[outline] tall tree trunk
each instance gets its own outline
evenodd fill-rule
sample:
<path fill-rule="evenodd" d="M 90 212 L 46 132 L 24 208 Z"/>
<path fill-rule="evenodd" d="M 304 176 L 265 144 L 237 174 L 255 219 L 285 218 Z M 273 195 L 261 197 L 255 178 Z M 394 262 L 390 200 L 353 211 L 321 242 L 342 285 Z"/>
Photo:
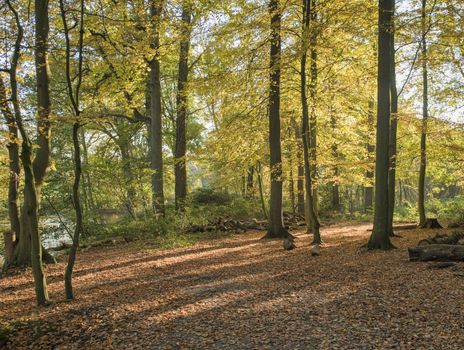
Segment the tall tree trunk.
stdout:
<path fill-rule="evenodd" d="M 1 74 L 0 77 L 0 108 L 8 126 L 8 134 L 7 145 L 9 161 L 9 175 L 8 198 L 8 213 L 11 231 L 15 233 L 9 236 L 12 242 L 5 242 L 5 245 L 10 244 L 11 248 L 4 251 L 14 252 L 14 246 L 16 245 L 16 241 L 15 237 L 20 235 L 20 226 L 18 200 L 19 195 L 18 192 L 19 186 L 20 170 L 18 136 L 18 132 L 15 120 L 15 117 L 8 104 L 6 90 Z M 12 254 L 5 254 L 4 269 L 8 267 L 13 257 Z"/>
<path fill-rule="evenodd" d="M 161 97 L 160 69 L 159 50 L 160 40 L 159 27 L 163 6 L 163 0 L 152 0 L 150 8 L 151 21 L 152 25 L 153 41 L 151 46 L 155 53 L 153 58 L 150 63 L 150 78 L 149 82 L 150 88 L 150 109 L 151 121 L 150 126 L 151 168 L 153 172 L 152 177 L 152 200 L 154 212 L 162 216 L 165 216 L 164 194 L 163 181 L 163 163 L 162 140 L 162 120 Z"/>
<path fill-rule="evenodd" d="M 289 181 L 289 189 L 288 187 L 289 192 L 291 207 L 292 214 L 295 215 L 296 213 L 296 209 L 295 202 L 296 204 L 295 197 L 295 189 L 293 175 L 293 165 L 291 161 L 290 160 Z"/>
<path fill-rule="evenodd" d="M 337 120 L 335 114 L 335 110 L 331 106 L 330 113 L 330 121 L 332 129 L 332 133 L 334 136 L 334 140 L 331 149 L 334 160 L 333 173 L 334 179 L 332 182 L 332 201 L 331 206 L 333 211 L 340 211 L 340 204 L 339 185 L 339 181 L 340 171 L 338 165 L 338 159 L 339 157 L 337 140 L 335 134 L 337 127 Z M 332 96 L 332 106 L 333 102 L 334 96 Z"/>
<path fill-rule="evenodd" d="M 32 163 L 32 144 L 28 138 L 26 132 L 22 131 L 23 138 L 21 156 L 25 176 L 24 183 L 24 190 L 23 209 L 22 214 L 25 218 L 25 222 L 29 224 L 27 227 L 30 231 L 31 252 L 30 256 L 35 287 L 36 299 L 38 305 L 45 305 L 49 300 L 46 281 L 42 264 L 42 251 L 38 221 L 38 205 L 37 190 L 35 184 Z M 21 225 L 21 230 L 24 230 L 25 226 Z M 24 129 L 21 123 L 20 128 Z"/>
<path fill-rule="evenodd" d="M 251 199 L 254 198 L 255 194 L 254 185 L 254 166 L 250 166 L 248 169 L 247 174 L 247 185 L 246 190 L 247 198 Z"/>
<path fill-rule="evenodd" d="M 397 150 L 397 139 L 398 117 L 398 96 L 396 84 L 396 73 L 395 50 L 395 26 L 393 21 L 392 26 L 392 30 L 390 34 L 390 66 L 391 74 L 390 80 L 391 115 L 390 134 L 389 147 L 390 145 L 389 154 L 390 162 L 388 182 L 389 182 L 389 198 L 388 202 L 389 206 L 388 229 L 390 235 L 394 237 L 393 222 L 395 203 L 396 166 Z"/>
<path fill-rule="evenodd" d="M 304 195 L 305 197 L 304 184 L 304 167 L 302 147 L 302 142 L 301 144 L 297 141 L 301 139 L 301 128 L 298 124 L 294 118 L 292 121 L 295 132 L 295 138 L 297 142 L 296 159 L 297 157 L 297 211 L 299 215 L 305 215 L 305 202 Z"/>
<path fill-rule="evenodd" d="M 302 108 L 302 132 L 303 152 L 305 176 L 306 207 L 308 220 L 311 226 L 306 228 L 314 234 L 313 243 L 317 244 L 321 242 L 319 220 L 315 208 L 312 187 L 312 179 L 309 148 L 310 131 L 309 124 L 309 117 L 308 104 L 306 92 L 306 74 L 307 52 L 308 49 L 305 38 L 309 32 L 311 19 L 311 0 L 303 0 L 303 12 L 302 35 L 302 54 L 300 62 L 300 88 Z"/>
<path fill-rule="evenodd" d="M 311 0 L 310 11 L 310 18 L 312 25 L 310 40 L 310 74 L 311 78 L 310 83 L 310 91 L 311 107 L 309 119 L 310 119 L 309 124 L 310 131 L 309 136 L 309 141 L 311 165 L 311 170 L 313 194 L 313 204 L 317 216 L 318 210 L 318 185 L 317 180 L 318 176 L 317 171 L 317 118 L 316 111 L 318 70 L 317 61 L 318 54 L 317 49 L 317 44 L 318 28 L 314 29 L 317 19 L 316 0 Z"/>
<path fill-rule="evenodd" d="M 79 195 L 79 188 L 82 171 L 79 138 L 78 132 L 80 127 L 79 123 L 73 123 L 73 130 L 72 134 L 74 154 L 74 172 L 73 195 L 73 201 L 76 218 L 76 224 L 73 239 L 73 243 L 70 250 L 68 261 L 65 272 L 65 293 L 67 299 L 73 299 L 74 297 L 72 282 L 72 275 L 78 249 L 80 236 L 83 231 L 83 215 Z"/>
<path fill-rule="evenodd" d="M 83 180 L 83 186 L 86 186 L 86 190 L 88 202 L 89 209 L 93 211 L 95 208 L 95 204 L 93 194 L 93 190 L 91 178 L 89 172 L 89 163 L 88 150 L 84 127 L 81 126 L 80 130 L 82 143 L 82 157 L 83 165 L 82 174 Z"/>
<path fill-rule="evenodd" d="M 422 0 L 421 16 L 422 38 L 422 45 L 421 52 L 423 87 L 422 127 L 420 145 L 420 168 L 419 172 L 418 195 L 419 226 L 423 226 L 426 222 L 425 203 L 425 183 L 427 159 L 426 156 L 427 127 L 428 117 L 428 83 L 427 56 L 426 23 L 426 0 Z"/>
<path fill-rule="evenodd" d="M 187 92 L 187 85 L 189 68 L 188 63 L 190 43 L 191 25 L 192 10 L 190 2 L 185 0 L 182 6 L 182 22 L 181 35 L 180 50 L 178 68 L 178 81 L 176 103 L 177 108 L 176 123 L 176 140 L 174 156 L 175 166 L 175 202 L 176 210 L 183 212 L 185 209 L 185 205 L 187 190 L 186 152 L 186 125 L 187 103 L 188 99 Z"/>
<path fill-rule="evenodd" d="M 135 181 L 135 177 L 133 172 L 130 151 L 130 140 L 123 136 L 118 145 L 120 149 L 122 162 L 122 171 L 125 183 L 126 189 L 125 207 L 126 207 L 128 213 L 132 218 L 136 219 L 135 205 L 136 197 L 136 190 L 134 185 Z"/>
<path fill-rule="evenodd" d="M 374 172 L 370 168 L 371 164 L 374 160 L 374 156 L 375 146 L 369 141 L 373 139 L 375 133 L 374 128 L 374 102 L 371 98 L 368 103 L 368 108 L 367 123 L 368 127 L 367 144 L 367 155 L 369 164 L 369 168 L 366 172 L 366 179 L 368 183 L 365 187 L 364 192 L 364 208 L 366 212 L 370 211 L 373 206 L 373 188 L 372 183 L 374 176 Z"/>
<path fill-rule="evenodd" d="M 377 101 L 378 99 L 377 114 L 376 151 L 375 190 L 374 225 L 372 233 L 367 246 L 371 249 L 382 249 L 386 250 L 392 248 L 388 230 L 388 183 L 389 161 L 389 144 L 390 122 L 390 80 L 391 75 L 390 42 L 390 33 L 392 29 L 392 25 L 394 5 L 394 0 L 379 0 L 378 59 L 378 86 Z"/>
<path fill-rule="evenodd" d="M 71 46 L 69 34 L 69 29 L 66 16 L 66 10 L 64 4 L 64 0 L 60 0 L 60 11 L 64 29 L 64 33 L 66 45 L 66 77 L 69 99 L 73 108 L 75 119 L 72 130 L 72 135 L 74 162 L 74 179 L 72 193 L 73 202 L 76 219 L 76 224 L 73 236 L 73 242 L 70 251 L 64 277 L 66 299 L 74 299 L 72 283 L 72 275 L 78 249 L 80 236 L 83 231 L 83 215 L 79 193 L 80 183 L 82 172 L 82 165 L 79 136 L 80 120 L 80 89 L 82 81 L 83 53 L 84 17 L 84 0 L 80 0 L 79 37 L 78 42 L 77 81 L 75 89 L 73 90 L 70 65 L 71 61 Z"/>
<path fill-rule="evenodd" d="M 270 155 L 270 172 L 271 192 L 269 218 L 269 223 L 266 238 L 284 238 L 289 235 L 283 225 L 282 208 L 282 189 L 283 185 L 282 172 L 280 122 L 280 86 L 281 64 L 281 17 L 279 0 L 270 0 L 269 7 L 271 20 L 270 25 L 271 29 L 270 68 L 269 109 L 269 133 Z"/>
<path fill-rule="evenodd" d="M 258 160 L 257 165 L 257 175 L 258 187 L 260 198 L 263 214 L 266 220 L 267 219 L 269 218 L 268 213 L 266 207 L 266 203 L 264 197 L 264 193 L 262 177 L 262 167 L 260 162 Z"/>
<path fill-rule="evenodd" d="M 37 201 L 37 208 L 40 206 L 41 188 L 50 164 L 50 146 L 51 132 L 49 119 L 51 108 L 49 89 L 48 64 L 48 57 L 47 53 L 48 47 L 49 20 L 48 13 L 48 0 L 35 0 L 35 59 L 37 90 L 37 149 L 34 160 L 32 162 L 32 172 L 35 182 L 34 189 L 37 193 L 34 197 Z M 33 249 L 31 238 L 31 234 L 34 234 L 35 226 L 39 224 L 28 221 L 38 216 L 24 215 L 25 211 L 23 208 L 20 220 L 21 229 L 20 230 L 19 241 L 16 247 L 13 259 L 13 265 L 26 266 L 31 265 L 31 249 Z M 42 253 L 33 252 L 34 257 L 38 255 L 42 256 Z"/>

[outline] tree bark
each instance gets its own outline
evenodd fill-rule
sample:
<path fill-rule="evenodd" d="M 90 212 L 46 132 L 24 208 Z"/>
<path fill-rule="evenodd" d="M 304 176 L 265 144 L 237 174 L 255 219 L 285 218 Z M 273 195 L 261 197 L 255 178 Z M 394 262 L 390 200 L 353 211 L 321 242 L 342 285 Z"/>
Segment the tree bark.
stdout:
<path fill-rule="evenodd" d="M 246 190 L 247 198 L 251 199 L 254 198 L 255 194 L 254 185 L 254 166 L 250 166 L 248 169 L 247 174 L 247 185 Z"/>
<path fill-rule="evenodd" d="M 312 187 L 312 181 L 310 159 L 309 144 L 310 134 L 308 105 L 306 93 L 306 74 L 307 52 L 308 48 L 304 39 L 310 29 L 311 17 L 311 0 L 303 0 L 302 46 L 302 55 L 300 61 L 300 88 L 302 108 L 302 132 L 303 152 L 305 176 L 306 207 L 309 224 L 307 229 L 313 233 L 313 243 L 317 244 L 321 244 L 320 229 L 320 225 L 315 208 Z"/>
<path fill-rule="evenodd" d="M 134 186 L 135 178 L 133 171 L 132 166 L 130 151 L 130 142 L 129 138 L 125 135 L 118 140 L 120 141 L 118 145 L 120 149 L 122 162 L 122 171 L 125 182 L 127 188 L 125 202 L 125 206 L 129 215 L 133 218 L 136 219 L 135 205 L 134 205 L 136 198 L 136 190 Z"/>
<path fill-rule="evenodd" d="M 373 231 L 367 245 L 369 249 L 381 249 L 385 250 L 393 248 L 389 237 L 388 226 L 388 184 L 389 162 L 389 144 L 390 122 L 390 82 L 391 78 L 390 39 L 390 34 L 392 27 L 394 4 L 394 0 L 379 0 L 378 59 L 378 84 L 377 101 L 378 99 L 377 114 L 376 151 L 375 189 L 374 224 Z"/>
<path fill-rule="evenodd" d="M 368 183 L 364 190 L 364 208 L 366 212 L 372 210 L 373 206 L 373 188 L 372 183 L 374 176 L 374 172 L 370 169 L 371 165 L 374 161 L 374 156 L 375 146 L 370 142 L 374 137 L 375 132 L 374 127 L 374 102 L 371 98 L 368 103 L 368 113 L 367 118 L 368 130 L 367 141 L 367 157 L 369 163 L 368 166 L 369 167 L 366 173 L 366 178 Z"/>
<path fill-rule="evenodd" d="M 388 218 L 388 229 L 390 236 L 394 236 L 393 224 L 395 203 L 396 168 L 397 148 L 398 111 L 398 96 L 396 82 L 396 73 L 395 50 L 395 26 L 393 20 L 392 25 L 392 30 L 390 34 L 390 75 L 391 73 L 390 82 L 390 92 L 391 104 L 390 108 L 391 110 L 389 150 L 389 154 L 390 162 L 388 182 L 389 188 L 389 196 L 388 203 L 389 207 Z"/>
<path fill-rule="evenodd" d="M 422 38 L 422 44 L 421 48 L 423 88 L 422 124 L 420 145 L 420 168 L 419 172 L 418 195 L 419 226 L 422 226 L 426 222 L 425 203 L 425 183 L 427 159 L 426 151 L 428 112 L 428 88 L 427 51 L 426 28 L 426 0 L 422 0 L 421 16 Z"/>
<path fill-rule="evenodd" d="M 13 236 L 19 235 L 20 231 L 20 225 L 18 201 L 19 194 L 18 192 L 19 186 L 20 170 L 18 136 L 18 132 L 14 115 L 8 104 L 5 86 L 1 74 L 0 76 L 0 108 L 8 126 L 8 136 L 7 145 L 9 161 L 9 175 L 8 198 L 8 213 L 11 231 L 15 234 Z M 4 262 L 4 268 L 8 267 L 11 262 L 13 255 L 6 255 L 7 258 Z M 16 244 L 16 238 L 12 242 L 11 247 L 13 251 Z"/>
<path fill-rule="evenodd" d="M 297 141 L 297 146 L 298 145 L 296 153 L 297 163 L 297 211 L 299 215 L 305 215 L 305 202 L 304 179 L 304 165 L 302 147 L 302 143 L 298 142 L 301 138 L 301 128 L 298 124 L 294 118 L 293 120 L 293 124 L 295 132 L 295 138 Z"/>
<path fill-rule="evenodd" d="M 310 66 L 311 78 L 309 90 L 310 90 L 311 107 L 309 119 L 310 119 L 309 124 L 310 131 L 309 136 L 309 141 L 311 165 L 312 186 L 314 211 L 318 214 L 318 185 L 317 180 L 318 176 L 317 171 L 317 117 L 316 112 L 317 90 L 318 69 L 317 62 L 318 53 L 317 52 L 317 43 L 318 29 L 313 29 L 317 20 L 316 0 L 311 0 L 310 9 L 310 19 L 313 27 L 310 36 Z"/>
<path fill-rule="evenodd" d="M 34 158 L 32 162 L 32 173 L 35 181 L 34 190 L 36 193 L 34 197 L 37 201 L 36 207 L 40 207 L 40 200 L 41 186 L 44 180 L 50 164 L 50 146 L 51 132 L 49 119 L 51 107 L 49 91 L 48 62 L 47 54 L 48 46 L 49 21 L 48 14 L 48 0 L 35 0 L 35 60 L 37 88 L 37 150 Z M 35 216 L 27 215 L 27 211 L 23 208 L 21 212 L 20 225 L 21 225 L 18 243 L 16 247 L 12 264 L 20 266 L 26 266 L 31 265 L 31 250 L 34 246 L 31 239 L 31 234 L 34 234 L 35 227 L 38 223 L 29 222 L 28 219 L 34 219 Z M 12 92 L 17 97 L 13 99 L 15 107 L 15 118 L 21 117 L 18 98 L 16 78 L 11 82 Z M 32 254 L 38 256 L 37 251 Z M 19 18 L 17 21 L 19 25 Z"/>
<path fill-rule="evenodd" d="M 73 108 L 75 120 L 72 130 L 72 135 L 74 162 L 74 179 L 72 193 L 73 202 L 76 219 L 76 224 L 73 236 L 73 242 L 70 251 L 64 277 L 66 298 L 70 300 L 74 298 L 72 283 L 72 275 L 78 249 L 80 236 L 83 231 L 83 215 L 79 192 L 81 176 L 82 176 L 82 165 L 79 136 L 80 120 L 80 89 L 82 81 L 83 51 L 84 19 L 84 0 L 80 0 L 79 38 L 78 41 L 77 82 L 74 90 L 72 84 L 70 61 L 71 63 L 71 45 L 69 35 L 69 29 L 66 16 L 66 11 L 63 0 L 60 0 L 60 11 L 64 29 L 64 33 L 66 45 L 66 79 L 69 99 Z"/>
<path fill-rule="evenodd" d="M 150 126 L 151 168 L 153 172 L 152 177 L 152 197 L 153 209 L 155 213 L 163 216 L 165 215 L 164 192 L 163 176 L 162 127 L 161 89 L 160 76 L 160 67 L 159 52 L 160 40 L 159 27 L 163 6 L 163 0 L 152 0 L 150 10 L 153 39 L 151 47 L 155 51 L 153 59 L 150 62 L 150 77 L 149 81 L 150 93 L 150 109 L 151 121 Z"/>
<path fill-rule="evenodd" d="M 282 189 L 283 185 L 282 172 L 280 122 L 280 89 L 281 67 L 281 17 L 279 0 L 270 0 L 269 5 L 269 10 L 271 19 L 270 26 L 271 30 L 270 65 L 269 107 L 269 134 L 270 156 L 270 173 L 271 193 L 268 230 L 265 238 L 287 238 L 289 235 L 283 224 L 282 209 Z"/>
<path fill-rule="evenodd" d="M 187 103 L 188 99 L 187 92 L 188 70 L 189 71 L 188 63 L 190 43 L 192 9 L 191 4 L 186 0 L 182 4 L 182 23 L 181 34 L 180 51 L 178 67 L 178 81 L 176 103 L 177 108 L 176 123 L 176 140 L 174 156 L 175 168 L 175 205 L 177 211 L 185 212 L 185 205 L 187 190 L 186 148 L 186 125 Z"/>
<path fill-rule="evenodd" d="M 266 220 L 268 220 L 268 213 L 266 207 L 266 203 L 264 197 L 264 193 L 262 177 L 262 167 L 260 162 L 258 160 L 257 167 L 257 175 L 258 187 L 263 214 Z"/>
<path fill-rule="evenodd" d="M 93 211 L 95 208 L 95 204 L 93 194 L 93 190 L 91 178 L 89 172 L 89 164 L 88 151 L 85 132 L 82 125 L 80 129 L 82 144 L 82 155 L 83 167 L 82 172 L 83 184 L 86 188 L 87 197 L 88 201 L 88 208 Z"/>
<path fill-rule="evenodd" d="M 334 160 L 333 173 L 334 179 L 332 182 L 332 201 L 331 206 L 333 211 L 340 211 L 340 204 L 339 185 L 339 181 L 340 171 L 338 167 L 338 157 L 339 157 L 337 140 L 335 134 L 337 127 L 337 120 L 335 114 L 335 112 L 331 106 L 330 117 L 330 121 L 334 138 L 334 140 L 331 148 L 332 154 Z"/>

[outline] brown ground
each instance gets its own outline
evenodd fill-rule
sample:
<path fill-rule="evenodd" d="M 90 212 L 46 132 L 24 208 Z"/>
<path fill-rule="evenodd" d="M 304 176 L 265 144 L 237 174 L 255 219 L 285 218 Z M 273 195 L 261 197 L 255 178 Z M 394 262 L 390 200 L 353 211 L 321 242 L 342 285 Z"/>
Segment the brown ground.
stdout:
<path fill-rule="evenodd" d="M 80 253 L 74 280 L 77 300 L 69 303 L 64 301 L 62 275 L 64 263 L 47 267 L 47 272 L 52 305 L 38 310 L 34 305 L 34 295 L 30 271 L 0 280 L 0 318 L 17 330 L 7 349 L 337 349 L 464 349 L 464 277 L 460 276 L 464 266 L 439 270 L 429 268 L 430 263 L 408 263 L 406 247 L 413 245 L 421 238 L 432 235 L 430 230 L 398 232 L 405 237 L 393 239 L 399 249 L 388 252 L 366 252 L 358 249 L 368 238 L 368 225 L 326 227 L 322 232 L 325 243 L 320 257 L 310 257 L 308 236 L 298 232 L 295 251 L 284 251 L 280 241 L 260 241 L 261 233 L 249 233 L 201 243 L 192 247 L 159 251 L 154 251 L 132 244 Z"/>

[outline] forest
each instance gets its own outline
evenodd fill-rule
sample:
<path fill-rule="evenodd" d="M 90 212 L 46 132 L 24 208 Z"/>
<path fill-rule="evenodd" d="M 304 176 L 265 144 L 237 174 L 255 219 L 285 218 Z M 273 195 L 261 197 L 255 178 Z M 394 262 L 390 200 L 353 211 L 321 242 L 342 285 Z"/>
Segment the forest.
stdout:
<path fill-rule="evenodd" d="M 464 167 L 464 3 L 460 0 L 32 0 L 0 0 L 0 348 L 11 349 L 464 349 L 464 341 Z"/>

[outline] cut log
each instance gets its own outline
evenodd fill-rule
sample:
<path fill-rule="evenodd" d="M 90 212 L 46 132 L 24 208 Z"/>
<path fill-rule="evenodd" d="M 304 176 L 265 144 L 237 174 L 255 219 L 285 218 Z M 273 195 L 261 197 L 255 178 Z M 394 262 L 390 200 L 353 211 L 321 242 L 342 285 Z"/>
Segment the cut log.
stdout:
<path fill-rule="evenodd" d="M 425 245 L 414 247 L 408 248 L 409 256 L 409 261 L 464 261 L 464 246 L 460 245 L 438 244 L 434 244 L 430 245 Z"/>
<path fill-rule="evenodd" d="M 425 228 L 436 229 L 443 228 L 440 223 L 439 223 L 437 218 L 428 218 L 422 226 L 421 224 L 421 228 Z"/>

